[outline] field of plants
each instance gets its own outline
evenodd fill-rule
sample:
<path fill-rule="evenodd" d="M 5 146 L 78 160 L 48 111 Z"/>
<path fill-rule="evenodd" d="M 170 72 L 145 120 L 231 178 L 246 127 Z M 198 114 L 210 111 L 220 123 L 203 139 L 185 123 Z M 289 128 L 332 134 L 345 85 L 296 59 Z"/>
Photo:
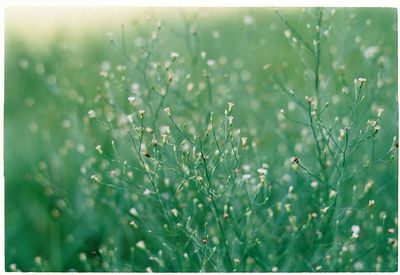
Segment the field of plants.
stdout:
<path fill-rule="evenodd" d="M 398 271 L 398 195 L 397 10 L 388 8 L 245 8 L 139 9 L 125 7 L 133 12 L 129 20 L 110 20 L 106 15 L 99 22 L 88 27 L 61 25 L 44 37 L 32 28 L 30 36 L 18 31 L 6 14 L 5 61 L 5 127 L 4 131 L 5 199 L 5 270 L 10 271 L 231 272 Z"/>

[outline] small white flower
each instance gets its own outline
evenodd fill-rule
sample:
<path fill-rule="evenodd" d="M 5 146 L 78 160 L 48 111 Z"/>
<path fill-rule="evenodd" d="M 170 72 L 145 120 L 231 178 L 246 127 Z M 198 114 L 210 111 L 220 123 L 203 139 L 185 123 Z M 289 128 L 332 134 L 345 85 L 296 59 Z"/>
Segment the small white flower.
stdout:
<path fill-rule="evenodd" d="M 363 53 L 365 58 L 371 58 L 375 56 L 380 50 L 380 47 L 378 46 L 371 46 L 367 48 L 366 48 Z"/>
<path fill-rule="evenodd" d="M 339 131 L 339 135 L 338 139 L 339 141 L 344 140 L 346 133 L 345 129 L 340 129 Z"/>
<path fill-rule="evenodd" d="M 96 116 L 95 111 L 93 110 L 89 110 L 88 113 L 89 118 L 95 118 Z"/>
<path fill-rule="evenodd" d="M 261 175 L 267 175 L 268 171 L 268 170 L 264 168 L 261 168 L 257 169 L 257 172 Z"/>
<path fill-rule="evenodd" d="M 362 262 L 358 261 L 356 261 L 353 266 L 355 267 L 353 268 L 357 271 L 360 271 L 364 269 L 364 264 Z"/>
<path fill-rule="evenodd" d="M 312 212 L 311 214 L 310 212 L 310 217 L 314 219 L 318 217 L 318 214 L 314 212 Z"/>
<path fill-rule="evenodd" d="M 326 214 L 329 209 L 329 207 L 326 207 L 321 209 L 321 213 L 325 214 L 325 212 Z"/>
<path fill-rule="evenodd" d="M 164 125 L 160 126 L 160 132 L 162 135 L 166 135 L 170 134 L 170 129 L 168 125 Z"/>
<path fill-rule="evenodd" d="M 208 60 L 207 61 L 207 65 L 211 67 L 212 66 L 214 66 L 216 62 L 214 61 L 216 60 L 210 59 Z"/>
<path fill-rule="evenodd" d="M 245 180 L 249 180 L 252 176 L 251 174 L 245 174 L 242 176 L 242 180 L 247 181 Z"/>
<path fill-rule="evenodd" d="M 136 208 L 132 207 L 131 209 L 130 207 L 129 213 L 133 216 L 137 217 L 138 216 L 138 212 L 137 212 Z"/>
<path fill-rule="evenodd" d="M 145 249 L 146 248 L 145 243 L 142 239 L 141 241 L 140 241 L 136 243 L 136 247 L 137 247 L 141 249 Z"/>
<path fill-rule="evenodd" d="M 365 78 L 360 77 L 359 79 L 358 77 L 358 82 L 360 82 L 360 84 L 364 84 L 362 83 L 366 82 L 367 79 Z"/>
<path fill-rule="evenodd" d="M 145 189 L 143 193 L 146 197 L 147 196 L 151 194 L 151 191 L 149 189 Z"/>
<path fill-rule="evenodd" d="M 35 264 L 40 265 L 42 264 L 42 258 L 40 256 L 36 256 L 34 259 Z"/>
<path fill-rule="evenodd" d="M 136 100 L 136 97 L 132 96 L 130 96 L 129 98 L 128 96 L 128 101 L 133 105 Z"/>
<path fill-rule="evenodd" d="M 133 115 L 131 114 L 126 116 L 127 120 L 131 123 L 133 123 Z"/>
<path fill-rule="evenodd" d="M 190 92 L 193 90 L 194 86 L 195 85 L 191 82 L 189 83 L 188 83 L 187 87 L 187 91 Z"/>
<path fill-rule="evenodd" d="M 317 188 L 318 184 L 318 182 L 316 181 L 312 181 L 310 185 L 311 185 L 312 188 Z"/>
<path fill-rule="evenodd" d="M 131 86 L 131 90 L 134 94 L 135 93 L 139 92 L 140 86 L 140 84 L 138 83 L 133 83 Z"/>
<path fill-rule="evenodd" d="M 91 177 L 91 181 L 92 180 L 96 182 L 100 182 L 100 180 L 96 175 L 92 175 Z"/>
<path fill-rule="evenodd" d="M 359 233 L 360 231 L 360 227 L 357 225 L 353 225 L 351 228 L 352 232 L 355 233 Z"/>
<path fill-rule="evenodd" d="M 173 52 L 170 54 L 170 58 L 174 61 L 179 57 L 179 54 L 177 52 Z"/>
<path fill-rule="evenodd" d="M 381 117 L 381 115 L 384 110 L 383 108 L 379 108 L 377 109 L 378 115 L 376 116 Z"/>
<path fill-rule="evenodd" d="M 232 116 L 228 116 L 228 120 L 230 126 L 231 124 L 232 126 L 233 122 L 234 117 Z"/>
<path fill-rule="evenodd" d="M 368 204 L 368 208 L 369 206 L 370 208 L 374 206 L 375 202 L 374 200 L 369 200 Z"/>
<path fill-rule="evenodd" d="M 168 81 L 171 82 L 172 82 L 172 81 L 174 78 L 174 74 L 170 72 L 169 74 L 168 72 Z M 162 95 L 166 93 L 166 90 L 163 91 L 162 89 L 161 92 Z"/>
<path fill-rule="evenodd" d="M 267 70 L 272 66 L 270 64 L 266 64 L 263 66 L 263 70 Z"/>
<path fill-rule="evenodd" d="M 171 112 L 170 107 L 166 107 L 165 109 L 164 107 L 164 112 L 166 112 L 169 117 L 171 116 Z"/>
<path fill-rule="evenodd" d="M 177 217 L 179 213 L 178 214 L 178 210 L 174 208 L 175 209 L 171 209 L 171 213 L 176 217 Z"/>
<path fill-rule="evenodd" d="M 243 147 L 245 147 L 247 143 L 247 139 L 249 138 L 245 137 L 241 137 L 241 142 Z"/>
<path fill-rule="evenodd" d="M 132 220 L 130 223 L 130 225 L 134 227 L 134 228 L 138 228 L 138 226 L 135 222 L 135 221 Z"/>
<path fill-rule="evenodd" d="M 364 188 L 364 192 L 366 193 L 373 187 L 374 183 L 373 181 L 369 179 L 365 185 Z"/>
<path fill-rule="evenodd" d="M 231 112 L 232 108 L 234 105 L 234 103 L 230 102 L 228 102 L 228 112 Z"/>
<path fill-rule="evenodd" d="M 354 238 L 358 238 L 359 236 L 360 231 L 360 227 L 357 225 L 353 225 L 351 228 L 352 233 L 352 237 Z"/>
<path fill-rule="evenodd" d="M 101 154 L 103 154 L 103 152 L 101 146 L 102 145 L 98 145 L 95 147 L 97 151 Z"/>

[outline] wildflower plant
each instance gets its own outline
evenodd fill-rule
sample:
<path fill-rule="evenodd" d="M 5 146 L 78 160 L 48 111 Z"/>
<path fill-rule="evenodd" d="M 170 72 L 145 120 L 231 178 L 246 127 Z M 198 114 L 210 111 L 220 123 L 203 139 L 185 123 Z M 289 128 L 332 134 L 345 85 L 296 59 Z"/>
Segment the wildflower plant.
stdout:
<path fill-rule="evenodd" d="M 397 271 L 397 130 L 396 79 L 394 13 L 391 9 L 376 10 L 308 8 L 303 10 L 267 9 L 233 10 L 230 19 L 216 19 L 211 11 L 182 11 L 178 22 L 159 12 L 119 28 L 86 47 L 100 50 L 95 57 L 64 42 L 52 41 L 63 54 L 50 47 L 50 57 L 16 47 L 7 59 L 6 138 L 6 144 L 15 149 L 11 107 L 18 102 L 17 96 L 12 97 L 8 89 L 22 90 L 25 79 L 31 79 L 35 88 L 47 91 L 24 100 L 36 118 L 25 128 L 34 136 L 31 143 L 43 148 L 43 153 L 33 153 L 31 162 L 37 164 L 26 174 L 37 197 L 32 204 L 40 215 L 36 216 L 27 209 L 29 223 L 34 226 L 29 236 L 51 239 L 47 248 L 33 243 L 33 249 L 20 253 L 23 245 L 14 237 L 27 229 L 12 223 L 23 211 L 10 212 L 17 187 L 7 187 L 6 248 L 7 271 L 67 271 L 206 272 Z M 15 181 L 16 163 L 6 149 L 6 182 Z M 36 104 L 40 99 L 47 100 L 50 110 Z M 9 38 L 10 48 L 18 38 Z M 17 70 L 19 79 L 10 77 Z M 57 62 L 67 65 L 63 70 Z"/>

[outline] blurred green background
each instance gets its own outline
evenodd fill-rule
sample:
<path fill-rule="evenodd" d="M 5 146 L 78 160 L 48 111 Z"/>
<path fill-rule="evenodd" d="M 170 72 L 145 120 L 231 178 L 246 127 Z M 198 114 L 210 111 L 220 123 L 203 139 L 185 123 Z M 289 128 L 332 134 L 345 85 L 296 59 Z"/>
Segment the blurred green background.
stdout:
<path fill-rule="evenodd" d="M 279 117 L 279 109 L 289 110 L 291 116 L 302 121 L 307 118 L 293 107 L 290 97 L 281 92 L 277 80 L 296 93 L 300 99 L 313 94 L 312 69 L 308 53 L 288 37 L 287 27 L 274 10 L 266 8 L 176 9 L 93 8 L 89 9 L 33 9 L 13 8 L 6 10 L 5 75 L 5 214 L 6 234 L 5 253 L 6 270 L 12 270 L 15 264 L 21 271 L 114 270 L 143 271 L 147 265 L 129 255 L 129 245 L 138 242 L 129 225 L 130 192 L 102 190 L 94 193 L 88 182 L 91 174 L 97 172 L 83 169 L 93 156 L 97 157 L 95 145 L 110 143 L 111 134 L 94 128 L 86 114 L 91 108 L 106 115 L 106 96 L 113 93 L 115 106 L 125 109 L 132 82 L 144 86 L 143 78 L 137 72 L 128 70 L 119 75 L 116 66 L 127 66 L 126 58 L 119 49 L 123 40 L 128 54 L 140 59 L 160 19 L 163 24 L 150 59 L 163 65 L 173 51 L 185 59 L 176 66 L 180 89 L 185 90 L 189 83 L 188 74 L 196 85 L 203 81 L 202 72 L 206 67 L 213 83 L 213 112 L 222 114 L 227 102 L 235 102 L 235 124 L 254 141 L 259 144 L 257 153 L 246 159 L 256 167 L 266 160 L 273 168 L 269 173 L 279 182 L 288 172 L 284 162 L 293 155 L 301 154 L 298 146 L 307 147 L 301 133 L 303 126 L 282 121 Z M 336 116 L 342 119 L 346 114 L 348 96 L 342 89 L 353 91 L 353 80 L 362 77 L 367 79 L 365 91 L 371 103 L 363 111 L 360 122 L 375 117 L 377 107 L 385 108 L 381 119 L 382 129 L 377 137 L 375 149 L 378 156 L 387 151 L 397 133 L 397 10 L 374 8 L 342 9 L 325 8 L 323 17 L 324 37 L 322 41 L 321 72 L 322 102 L 329 102 L 328 117 L 332 120 Z M 373 214 L 378 217 L 382 211 L 387 216 L 385 228 L 397 227 L 397 161 L 371 167 L 354 181 L 362 185 L 370 178 L 376 183 L 371 198 L 377 202 Z M 206 92 L 200 92 L 195 95 L 182 93 L 168 98 L 166 104 L 176 113 L 189 120 L 198 121 L 209 106 L 205 106 Z M 315 9 L 278 9 L 303 38 L 312 44 Z M 372 271 L 378 256 L 384 257 L 383 270 L 397 271 L 397 248 L 390 250 L 386 243 L 365 256 L 365 268 Z M 95 250 L 105 243 L 107 247 L 118 247 L 118 261 L 108 266 L 98 259 Z M 100 72 L 110 66 L 116 77 L 106 85 Z M 361 164 L 370 148 L 366 146 L 351 160 L 354 165 Z M 91 260 L 91 267 L 87 267 L 80 257 L 83 251 Z M 293 269 L 293 262 L 277 261 L 288 270 Z M 279 193 L 286 192 L 289 184 L 283 183 Z M 103 150 L 112 151 L 109 145 Z M 347 270 L 355 270 L 350 264 Z M 207 53 L 203 61 L 202 52 Z"/>

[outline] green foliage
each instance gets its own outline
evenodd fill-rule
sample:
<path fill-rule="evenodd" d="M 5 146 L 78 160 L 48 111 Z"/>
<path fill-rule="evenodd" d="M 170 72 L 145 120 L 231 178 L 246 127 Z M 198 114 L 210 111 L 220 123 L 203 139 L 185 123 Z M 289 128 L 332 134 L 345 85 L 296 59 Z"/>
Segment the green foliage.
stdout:
<path fill-rule="evenodd" d="M 223 16 L 212 10 L 154 10 L 152 14 L 120 26 L 109 26 L 113 31 L 106 36 L 92 35 L 77 40 L 60 32 L 39 49 L 13 32 L 9 25 L 6 31 L 5 123 L 6 234 L 6 269 L 28 271 L 210 271 L 269 272 L 274 271 L 397 271 L 397 92 L 397 48 L 396 11 L 392 9 L 260 9 L 226 9 Z"/>

